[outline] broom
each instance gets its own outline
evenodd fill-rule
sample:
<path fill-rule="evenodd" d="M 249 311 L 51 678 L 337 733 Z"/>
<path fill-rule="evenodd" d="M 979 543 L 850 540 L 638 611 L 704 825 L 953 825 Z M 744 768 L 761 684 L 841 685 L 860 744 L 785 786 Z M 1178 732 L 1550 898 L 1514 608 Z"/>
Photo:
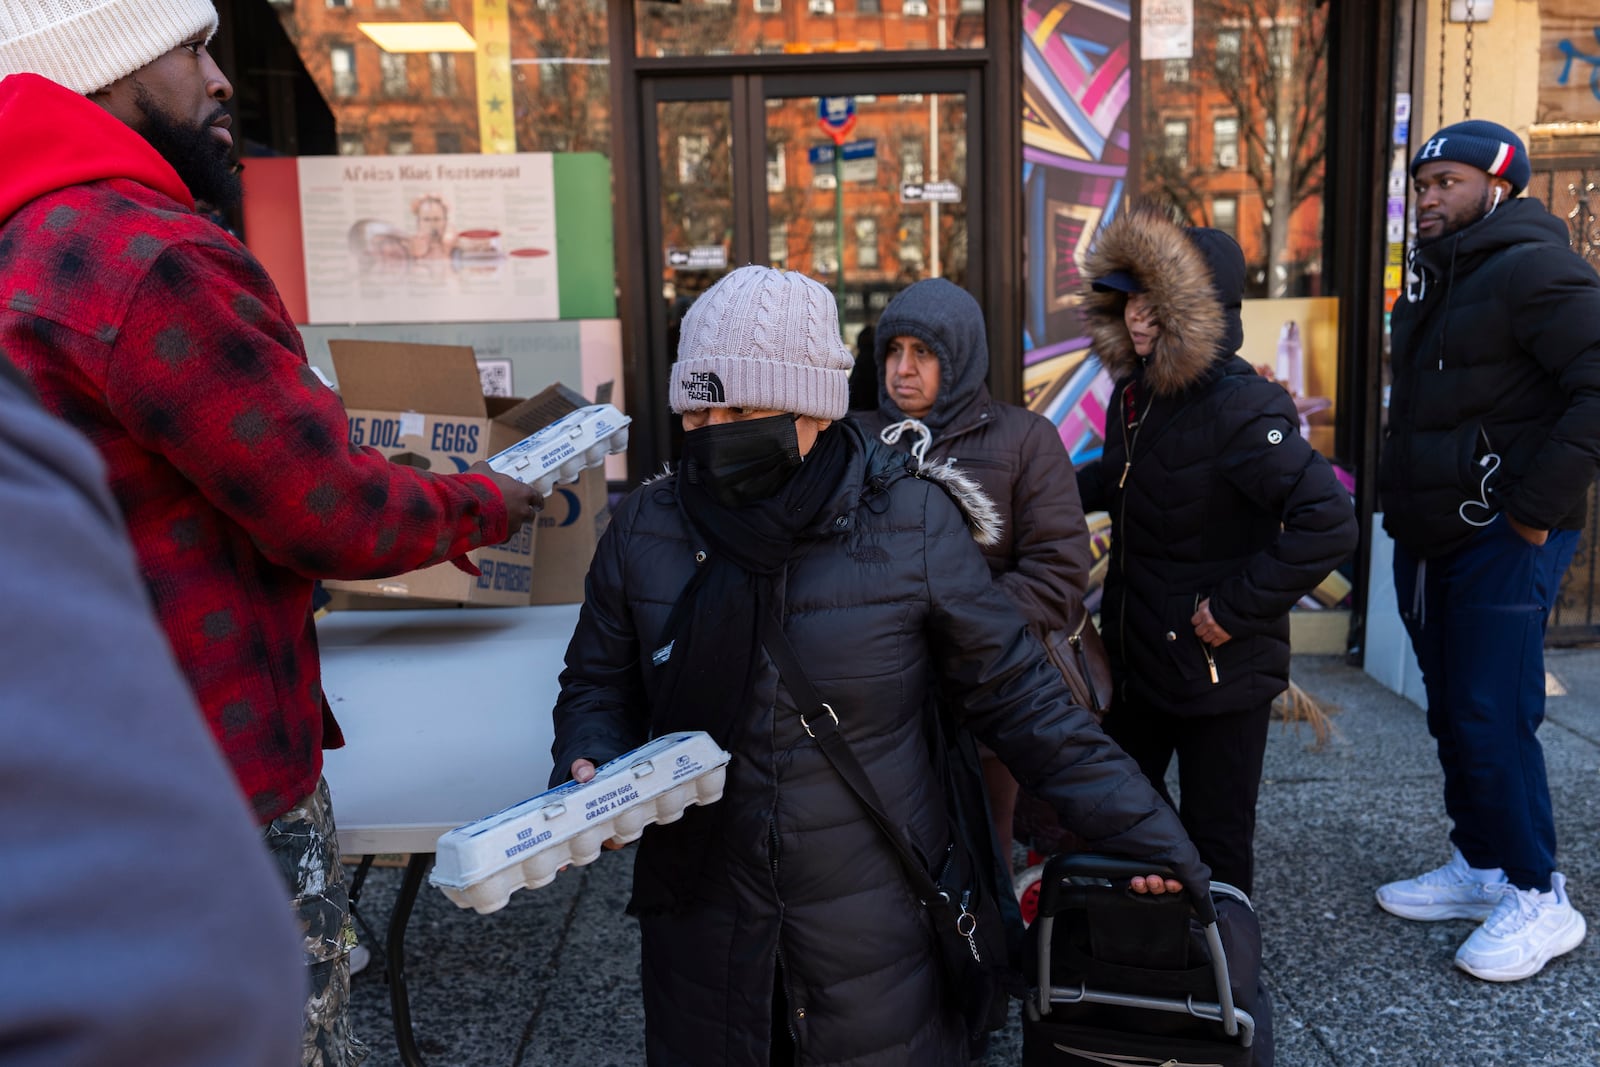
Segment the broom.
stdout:
<path fill-rule="evenodd" d="M 1319 750 L 1338 733 L 1331 717 L 1339 712 L 1338 706 L 1330 702 L 1321 701 L 1290 680 L 1288 688 L 1273 701 L 1272 716 L 1276 721 L 1293 725 L 1297 734 L 1302 724 L 1308 724 L 1313 734 L 1312 750 Z"/>

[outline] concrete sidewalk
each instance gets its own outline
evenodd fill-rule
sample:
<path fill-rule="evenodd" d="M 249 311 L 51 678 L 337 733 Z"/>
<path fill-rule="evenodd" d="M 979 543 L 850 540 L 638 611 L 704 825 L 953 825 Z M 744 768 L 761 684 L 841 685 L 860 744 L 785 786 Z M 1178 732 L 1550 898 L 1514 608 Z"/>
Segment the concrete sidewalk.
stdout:
<path fill-rule="evenodd" d="M 1279 1067 L 1436 1067 L 1600 1067 L 1600 744 L 1600 650 L 1564 650 L 1550 653 L 1551 692 L 1543 738 L 1565 871 L 1592 933 L 1586 943 L 1527 982 L 1505 985 L 1479 982 L 1452 968 L 1453 951 L 1472 929 L 1471 922 L 1409 923 L 1377 910 L 1371 891 L 1379 884 L 1438 864 L 1448 858 L 1441 780 L 1421 711 L 1333 657 L 1296 657 L 1293 677 L 1307 691 L 1340 707 L 1335 740 L 1313 751 L 1309 730 L 1273 727 L 1259 807 L 1257 908 L 1263 924 L 1266 982 L 1273 996 Z M 622 914 L 631 873 L 631 850 L 563 874 L 544 889 L 517 893 L 503 911 L 486 917 L 461 910 L 424 885 L 407 941 L 413 1017 L 419 1046 L 430 1067 L 634 1067 L 643 1063 L 637 927 Z M 386 987 L 378 962 L 354 983 L 355 1031 L 374 1048 L 367 1067 L 399 1066 Z M 374 870 L 360 908 L 381 934 L 400 880 L 398 870 Z M 1015 1021 L 990 1050 L 987 1067 L 1020 1063 L 1020 1025 Z"/>

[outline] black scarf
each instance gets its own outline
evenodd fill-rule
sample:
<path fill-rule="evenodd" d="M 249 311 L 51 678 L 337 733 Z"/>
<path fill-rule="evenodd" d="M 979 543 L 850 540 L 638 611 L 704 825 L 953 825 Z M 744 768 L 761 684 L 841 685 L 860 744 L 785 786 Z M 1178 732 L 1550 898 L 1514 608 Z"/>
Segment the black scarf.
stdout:
<path fill-rule="evenodd" d="M 696 549 L 706 553 L 676 601 L 648 670 L 661 672 L 650 715 L 652 737 L 683 730 L 705 730 L 722 748 L 735 753 L 752 721 L 751 689 L 762 654 L 758 635 L 760 614 L 774 609 L 785 566 L 806 531 L 816 523 L 845 475 L 851 452 L 842 427 L 831 427 L 819 435 L 811 451 L 789 482 L 772 499 L 741 507 L 723 507 L 706 488 L 680 472 L 677 482 L 678 502 Z M 648 827 L 640 843 L 629 914 L 644 915 L 684 910 L 702 900 L 722 875 L 725 800 L 709 806 L 690 806 L 680 821 Z"/>

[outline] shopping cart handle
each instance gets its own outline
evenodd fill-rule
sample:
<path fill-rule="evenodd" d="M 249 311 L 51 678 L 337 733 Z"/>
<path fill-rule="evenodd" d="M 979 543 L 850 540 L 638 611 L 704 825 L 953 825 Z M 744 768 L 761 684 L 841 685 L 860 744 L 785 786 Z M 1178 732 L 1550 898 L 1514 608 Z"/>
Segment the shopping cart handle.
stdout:
<path fill-rule="evenodd" d="M 1176 879 L 1176 875 L 1171 866 L 1150 861 L 1093 853 L 1054 854 L 1046 863 L 1042 874 L 1038 904 L 1038 915 L 1054 915 L 1071 901 L 1084 899 L 1085 895 L 1114 888 L 1121 890 L 1134 877 L 1153 875 Z M 1139 895 L 1139 899 L 1148 901 L 1153 905 L 1184 906 L 1192 909 L 1202 924 L 1215 923 L 1215 909 L 1209 894 L 1180 893 Z"/>

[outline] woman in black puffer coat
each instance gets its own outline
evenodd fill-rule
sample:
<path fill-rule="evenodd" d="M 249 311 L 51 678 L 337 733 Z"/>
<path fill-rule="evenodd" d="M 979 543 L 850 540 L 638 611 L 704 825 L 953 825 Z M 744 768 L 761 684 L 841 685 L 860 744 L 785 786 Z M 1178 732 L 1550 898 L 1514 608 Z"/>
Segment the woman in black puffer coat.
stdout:
<path fill-rule="evenodd" d="M 1182 228 L 1155 206 L 1140 203 L 1101 232 L 1087 259 L 1083 314 L 1097 355 L 1116 384 L 1108 409 L 1104 456 L 1078 471 L 1084 509 L 1107 510 L 1113 519 L 1112 549 L 1102 609 L 1102 630 L 1117 676 L 1117 695 L 1104 726 L 1162 791 L 1168 766 L 1177 757 L 1183 821 L 1217 879 L 1251 891 L 1255 810 L 1272 700 L 1287 687 L 1290 656 L 1288 611 L 1355 548 L 1357 533 L 1351 501 L 1325 460 L 1300 436 L 1293 398 L 1239 357 L 1245 262 L 1234 239 L 1212 228 Z"/>
<path fill-rule="evenodd" d="M 644 485 L 621 504 L 597 547 L 555 714 L 555 778 L 587 780 L 596 765 L 665 732 L 704 728 L 731 754 L 723 799 L 672 824 L 647 828 L 637 856 L 630 912 L 640 917 L 648 1062 L 659 1067 L 802 1065 L 965 1067 L 969 1049 L 958 1010 L 945 992 L 928 913 L 913 894 L 896 854 L 802 723 L 800 708 L 759 637 L 759 620 L 775 616 L 819 696 L 836 710 L 840 730 L 872 780 L 890 818 L 932 867 L 951 839 L 943 791 L 930 751 L 935 683 L 959 693 L 964 723 L 1098 849 L 1170 864 L 1187 887 L 1204 888 L 1209 875 L 1170 809 L 1064 688 L 1010 601 L 995 586 L 974 540 L 993 537 L 993 515 L 977 488 L 952 472 L 922 471 L 844 422 L 849 355 L 838 341 L 833 296 L 799 275 L 748 266 L 725 277 L 689 309 L 670 388 L 686 427 L 682 471 Z"/>

